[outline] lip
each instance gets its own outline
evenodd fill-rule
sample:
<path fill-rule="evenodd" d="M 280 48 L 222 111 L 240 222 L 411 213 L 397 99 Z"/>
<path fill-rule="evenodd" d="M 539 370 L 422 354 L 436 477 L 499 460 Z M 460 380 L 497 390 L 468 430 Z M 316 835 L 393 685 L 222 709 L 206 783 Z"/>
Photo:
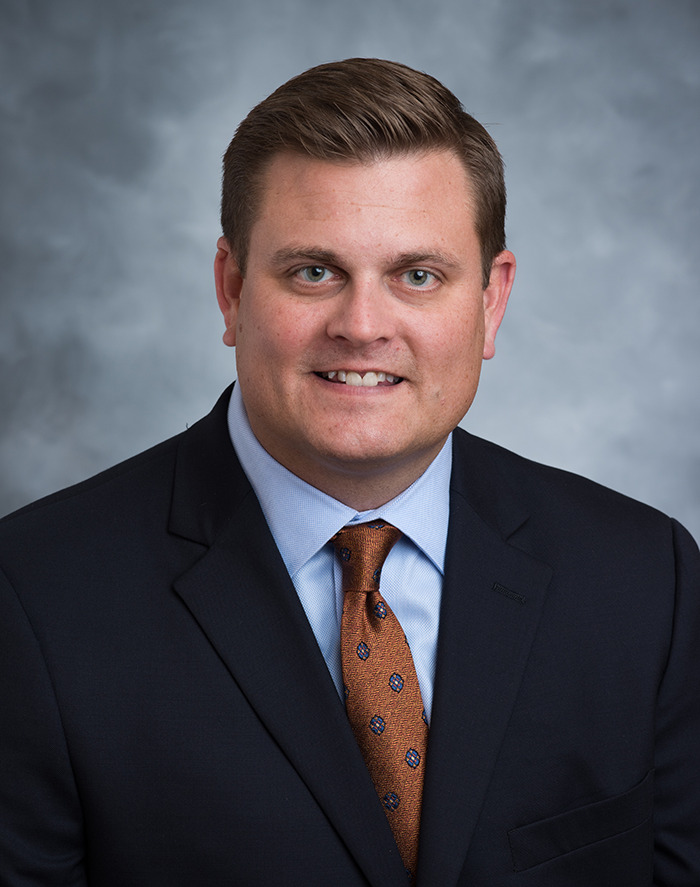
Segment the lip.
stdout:
<path fill-rule="evenodd" d="M 403 381 L 403 377 L 375 368 L 362 369 L 350 368 L 316 371 L 315 375 L 328 383 L 341 386 L 345 388 L 385 389 L 394 387 Z"/>

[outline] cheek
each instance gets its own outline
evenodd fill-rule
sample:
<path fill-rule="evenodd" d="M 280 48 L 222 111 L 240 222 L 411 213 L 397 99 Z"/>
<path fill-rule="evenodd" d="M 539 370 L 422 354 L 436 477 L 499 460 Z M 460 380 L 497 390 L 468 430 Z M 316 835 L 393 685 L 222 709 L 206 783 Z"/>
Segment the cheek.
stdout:
<path fill-rule="evenodd" d="M 278 370 L 282 365 L 292 364 L 302 356 L 312 336 L 307 318 L 278 300 L 251 300 L 246 308 L 241 304 L 238 322 L 238 352 L 242 361 L 251 367 L 255 366 L 255 372 L 263 376 L 274 366 Z"/>
<path fill-rule="evenodd" d="M 451 323 L 442 325 L 425 345 L 424 349 L 441 371 L 448 373 L 448 378 L 457 370 L 463 371 L 481 362 L 484 337 L 483 319 L 475 312 L 464 316 L 451 315 Z"/>
<path fill-rule="evenodd" d="M 425 342 L 424 351 L 425 359 L 430 362 L 433 387 L 432 395 L 447 409 L 453 408 L 460 409 L 463 403 L 471 403 L 481 370 L 484 336 L 483 325 L 477 313 L 464 317 L 456 317 L 451 327 L 444 326 L 430 340 Z"/>

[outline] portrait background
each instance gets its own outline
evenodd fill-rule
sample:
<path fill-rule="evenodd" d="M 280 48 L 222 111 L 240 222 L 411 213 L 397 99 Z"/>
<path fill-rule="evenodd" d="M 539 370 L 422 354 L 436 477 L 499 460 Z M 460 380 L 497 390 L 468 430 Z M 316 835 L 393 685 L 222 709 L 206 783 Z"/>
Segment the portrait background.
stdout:
<path fill-rule="evenodd" d="M 584 474 L 675 515 L 700 537 L 700 311 L 697 276 L 700 217 L 700 2 L 689 0 L 438 0 L 429 5 L 415 0 L 273 0 L 120 0 L 2 0 L 0 7 L 0 214 L 0 514 L 93 473 L 185 428 L 206 412 L 233 375 L 233 352 L 220 344 L 223 326 L 216 304 L 211 267 L 217 235 L 221 156 L 241 117 L 280 83 L 313 64 L 350 56 L 381 56 L 401 61 L 438 76 L 491 132 L 505 156 L 509 197 L 508 237 L 520 267 L 494 360 L 484 365 L 481 390 L 463 425 L 529 457 Z"/>

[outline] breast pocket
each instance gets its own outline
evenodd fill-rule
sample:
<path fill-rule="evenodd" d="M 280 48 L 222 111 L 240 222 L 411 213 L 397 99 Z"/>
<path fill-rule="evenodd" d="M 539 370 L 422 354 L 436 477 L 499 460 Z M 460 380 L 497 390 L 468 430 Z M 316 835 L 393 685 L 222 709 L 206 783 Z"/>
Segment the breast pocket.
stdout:
<path fill-rule="evenodd" d="M 508 835 L 515 872 L 520 872 L 593 844 L 630 831 L 642 825 L 651 818 L 653 805 L 653 771 L 650 771 L 641 783 L 625 793 L 511 830 Z"/>

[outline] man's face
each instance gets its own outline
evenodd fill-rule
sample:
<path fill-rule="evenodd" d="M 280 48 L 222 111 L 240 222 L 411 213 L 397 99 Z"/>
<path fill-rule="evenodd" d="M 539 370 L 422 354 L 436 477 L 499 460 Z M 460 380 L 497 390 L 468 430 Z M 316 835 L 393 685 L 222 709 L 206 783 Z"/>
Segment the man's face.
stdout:
<path fill-rule="evenodd" d="M 242 278 L 226 241 L 221 238 L 215 266 L 219 302 L 226 321 L 225 343 L 236 346 L 238 381 L 253 432 L 272 456 L 304 480 L 355 507 L 376 507 L 406 488 L 423 472 L 470 406 L 476 391 L 482 359 L 493 356 L 495 335 L 503 315 L 515 268 L 513 256 L 505 251 L 496 258 L 489 288 L 482 287 L 480 247 L 475 231 L 469 182 L 458 158 L 448 151 L 388 158 L 367 164 L 326 162 L 291 154 L 276 155 L 267 171 L 263 199 L 251 231 L 246 276 Z"/>

